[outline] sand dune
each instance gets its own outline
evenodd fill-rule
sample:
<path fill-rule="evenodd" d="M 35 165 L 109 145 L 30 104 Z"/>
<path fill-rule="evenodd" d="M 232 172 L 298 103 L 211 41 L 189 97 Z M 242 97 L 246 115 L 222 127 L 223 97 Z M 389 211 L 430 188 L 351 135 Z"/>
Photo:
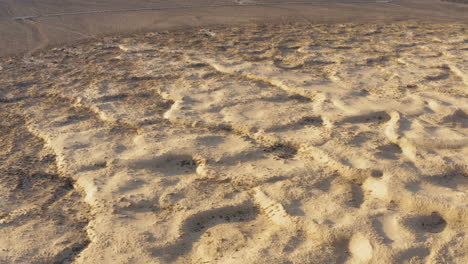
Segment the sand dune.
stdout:
<path fill-rule="evenodd" d="M 468 37 L 465 24 L 442 24 L 405 21 L 397 23 L 304 24 L 300 23 L 215 27 L 194 31 L 160 32 L 126 38 L 105 38 L 98 42 L 58 48 L 17 59 L 2 59 L 0 76 L 2 132 L 2 181 L 0 193 L 3 199 L 0 224 L 1 263 L 49 263 L 54 261 L 81 263 L 468 263 L 467 255 L 468 129 Z"/>

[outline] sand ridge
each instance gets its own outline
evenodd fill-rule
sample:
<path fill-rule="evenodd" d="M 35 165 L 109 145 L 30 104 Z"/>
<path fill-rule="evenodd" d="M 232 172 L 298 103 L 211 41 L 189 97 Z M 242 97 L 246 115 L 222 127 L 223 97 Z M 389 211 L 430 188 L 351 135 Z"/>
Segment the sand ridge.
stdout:
<path fill-rule="evenodd" d="M 95 43 L 58 48 L 28 57 L 1 60 L 0 88 L 2 92 L 0 107 L 26 120 L 14 125 L 42 141 L 48 154 L 53 153 L 58 178 L 68 179 L 79 193 L 69 205 L 86 215 L 86 225 L 63 233 L 89 241 L 65 259 L 78 263 L 370 263 L 463 263 L 468 261 L 466 251 L 468 167 L 467 64 L 468 37 L 465 25 L 407 22 L 386 24 L 371 23 L 321 24 L 260 24 L 238 27 L 216 27 L 195 31 L 160 32 L 127 38 L 107 38 Z M 6 250 L 1 262 L 21 262 L 25 251 L 33 261 L 46 262 L 46 253 L 37 252 L 38 245 L 29 244 L 20 251 L 4 243 Z M 32 232 L 33 240 L 44 235 Z M 14 120 L 13 116 L 4 115 L 4 120 Z M 83 202 L 87 204 L 92 212 L 86 212 Z"/>

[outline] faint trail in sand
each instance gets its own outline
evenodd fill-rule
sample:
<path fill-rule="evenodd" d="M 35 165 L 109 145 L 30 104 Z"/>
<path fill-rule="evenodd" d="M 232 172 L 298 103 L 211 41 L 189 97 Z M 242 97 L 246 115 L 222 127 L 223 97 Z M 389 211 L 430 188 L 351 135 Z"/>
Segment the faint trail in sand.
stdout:
<path fill-rule="evenodd" d="M 30 47 L 30 51 L 31 53 L 46 47 L 48 43 L 47 37 L 43 33 L 41 29 L 41 25 L 36 22 L 32 20 L 22 20 L 19 22 L 30 28 L 30 32 L 27 33 L 28 35 L 27 39 L 26 39 L 28 47 Z M 38 45 L 34 45 L 35 41 L 33 40 L 37 40 Z"/>

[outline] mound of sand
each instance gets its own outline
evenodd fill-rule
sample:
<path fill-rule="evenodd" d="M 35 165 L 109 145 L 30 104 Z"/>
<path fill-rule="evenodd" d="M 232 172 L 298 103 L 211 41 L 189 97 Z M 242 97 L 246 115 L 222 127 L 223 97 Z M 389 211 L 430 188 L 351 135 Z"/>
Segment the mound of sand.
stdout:
<path fill-rule="evenodd" d="M 258 25 L 148 34 L 124 39 L 108 38 L 96 43 L 59 48 L 24 58 L 2 60 L 0 77 L 1 153 L 1 196 L 3 201 L 0 224 L 0 261 L 5 263 L 66 261 L 82 263 L 468 263 L 467 247 L 468 139 L 468 37 L 465 25 L 402 22 L 390 24 L 344 24 L 316 25 L 306 24 Z"/>

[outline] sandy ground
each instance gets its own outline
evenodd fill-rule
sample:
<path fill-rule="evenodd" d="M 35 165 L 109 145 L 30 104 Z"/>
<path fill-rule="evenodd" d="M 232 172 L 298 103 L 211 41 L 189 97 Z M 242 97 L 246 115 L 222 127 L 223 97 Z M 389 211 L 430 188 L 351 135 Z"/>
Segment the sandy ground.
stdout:
<path fill-rule="evenodd" d="M 258 21 L 280 21 L 292 18 L 310 23 L 367 21 L 368 22 L 388 22 L 405 19 L 422 19 L 432 22 L 468 22 L 468 11 L 467 0 L 329 0 L 211 0 L 105 0 L 38 0 L 32 1 L 0 0 L 0 56 L 35 51 L 46 47 L 88 39 L 95 39 L 105 35 L 124 35 L 136 32 L 160 31 L 179 28 L 198 27 L 223 24 L 228 25 Z"/>
<path fill-rule="evenodd" d="M 467 217 L 468 171 L 468 37 L 466 24 L 406 22 L 394 23 L 309 24 L 305 23 L 255 24 L 153 33 L 125 38 L 105 38 L 97 42 L 73 45 L 37 53 L 33 56 L 6 58 L 0 61 L 0 115 L 1 121 L 0 178 L 0 263 L 381 263 L 468 263 Z"/>

